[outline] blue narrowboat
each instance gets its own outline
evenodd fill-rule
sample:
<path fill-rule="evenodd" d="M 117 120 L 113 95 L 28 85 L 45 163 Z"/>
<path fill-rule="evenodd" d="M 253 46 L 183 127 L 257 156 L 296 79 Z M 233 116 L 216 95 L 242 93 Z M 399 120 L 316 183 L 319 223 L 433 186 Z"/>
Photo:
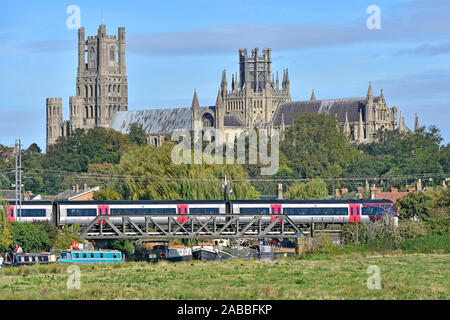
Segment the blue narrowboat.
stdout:
<path fill-rule="evenodd" d="M 97 263 L 111 263 L 124 262 L 125 260 L 124 256 L 121 251 L 115 250 L 65 250 L 61 252 L 61 258 L 59 258 L 57 262 L 64 263 L 88 264 Z"/>

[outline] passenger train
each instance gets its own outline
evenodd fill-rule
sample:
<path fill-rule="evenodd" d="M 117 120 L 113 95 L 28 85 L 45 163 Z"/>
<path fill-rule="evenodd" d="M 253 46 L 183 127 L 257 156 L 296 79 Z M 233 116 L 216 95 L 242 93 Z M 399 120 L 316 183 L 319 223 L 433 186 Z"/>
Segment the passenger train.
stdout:
<path fill-rule="evenodd" d="M 286 214 L 294 223 L 307 224 L 314 220 L 315 222 L 336 223 L 366 222 L 372 221 L 384 215 L 397 217 L 397 212 L 395 206 L 391 200 L 372 200 L 366 199 L 354 200 L 232 200 L 228 201 L 190 200 L 185 201 L 175 200 L 97 201 L 93 200 L 87 201 L 22 201 L 21 211 L 15 207 L 15 202 L 11 200 L 7 213 L 7 220 L 12 221 L 30 222 L 39 221 L 48 221 L 57 226 L 61 226 L 75 224 L 86 225 L 90 223 L 99 215 L 107 215 L 112 224 L 121 224 L 122 220 L 118 215 L 130 216 L 134 223 L 143 223 L 145 218 L 141 215 L 151 216 L 154 221 L 159 224 L 168 224 L 168 215 L 179 215 L 176 220 L 181 223 L 187 220 L 189 215 L 194 216 L 200 221 L 208 218 L 208 214 L 223 214 L 227 213 L 240 215 L 240 222 L 249 222 L 254 216 L 265 215 L 262 222 L 273 222 L 276 218 L 267 215 L 274 214 Z M 217 218 L 216 223 L 225 223 L 225 216 L 223 220 Z"/>

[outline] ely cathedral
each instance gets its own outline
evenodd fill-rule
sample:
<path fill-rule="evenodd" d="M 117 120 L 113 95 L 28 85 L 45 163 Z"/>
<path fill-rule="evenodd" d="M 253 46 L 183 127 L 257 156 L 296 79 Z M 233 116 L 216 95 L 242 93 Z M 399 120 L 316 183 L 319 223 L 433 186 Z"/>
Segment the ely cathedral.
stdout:
<path fill-rule="evenodd" d="M 364 143 L 372 141 L 377 130 L 409 130 L 405 125 L 403 117 L 397 118 L 397 107 L 388 107 L 382 89 L 379 95 L 374 95 L 370 82 L 366 96 L 358 98 L 330 99 L 318 100 L 313 90 L 310 100 L 292 102 L 288 69 L 284 70 L 281 78 L 271 70 L 271 49 L 263 49 L 261 55 L 256 48 L 249 54 L 247 49 L 239 50 L 239 71 L 231 75 L 230 86 L 225 69 L 223 70 L 215 104 L 211 106 L 200 106 L 198 96 L 195 90 L 191 106 L 187 107 L 128 111 L 128 88 L 125 57 L 125 28 L 118 28 L 118 37 L 107 35 L 105 25 L 100 25 L 96 36 L 85 37 L 84 28 L 78 29 L 78 65 L 76 83 L 76 96 L 69 98 L 70 121 L 64 121 L 62 115 L 62 98 L 47 98 L 47 148 L 62 136 L 69 136 L 76 128 L 87 129 L 99 126 L 127 133 L 129 125 L 133 123 L 141 124 L 147 135 L 147 143 L 159 146 L 163 142 L 169 140 L 172 132 L 179 129 L 189 130 L 214 128 L 220 131 L 225 142 L 233 142 L 235 137 L 249 128 L 255 128 L 284 131 L 301 112 L 318 112 L 337 117 L 341 129 L 353 143 Z"/>

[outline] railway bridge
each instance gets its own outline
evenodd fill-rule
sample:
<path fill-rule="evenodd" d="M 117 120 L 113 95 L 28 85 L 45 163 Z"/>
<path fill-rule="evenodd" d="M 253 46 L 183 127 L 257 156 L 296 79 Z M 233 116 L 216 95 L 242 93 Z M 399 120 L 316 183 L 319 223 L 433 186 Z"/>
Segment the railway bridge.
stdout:
<path fill-rule="evenodd" d="M 296 224 L 285 214 L 260 214 L 256 215 L 234 214 L 209 214 L 205 216 L 198 217 L 191 215 L 181 217 L 177 214 L 166 214 L 168 224 L 162 224 L 157 222 L 154 215 L 141 215 L 137 216 L 127 215 L 114 215 L 115 223 L 112 223 L 108 215 L 98 215 L 91 223 L 80 230 L 80 237 L 87 240 L 129 239 L 158 239 L 165 238 L 169 239 L 182 238 L 208 239 L 215 238 L 297 238 L 309 235 L 313 236 L 315 232 L 339 232 L 339 230 L 315 230 L 315 226 L 323 224 L 320 218 L 312 219 L 309 224 Z M 161 221 L 161 215 L 157 219 Z"/>

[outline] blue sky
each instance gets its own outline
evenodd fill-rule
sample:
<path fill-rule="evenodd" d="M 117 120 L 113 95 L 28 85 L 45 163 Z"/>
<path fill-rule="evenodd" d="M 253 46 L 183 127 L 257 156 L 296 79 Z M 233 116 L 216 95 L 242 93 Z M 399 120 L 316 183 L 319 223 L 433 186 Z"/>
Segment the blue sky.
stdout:
<path fill-rule="evenodd" d="M 129 110 L 189 106 L 196 88 L 201 106 L 214 104 L 222 70 L 226 68 L 228 77 L 238 70 L 238 49 L 272 47 L 273 71 L 289 68 L 292 100 L 308 100 L 314 87 L 317 99 L 365 96 L 370 80 L 375 94 L 379 94 L 381 87 L 389 106 L 398 106 L 409 127 L 413 127 L 414 113 L 418 113 L 421 125 L 436 125 L 441 131 L 445 143 L 450 142 L 450 3 L 446 0 L 332 1 L 280 1 L 250 0 L 230 1 L 196 0 L 184 1 L 29 1 L 2 1 L 0 5 L 0 144 L 13 145 L 15 138 L 21 138 L 26 147 L 34 141 L 45 150 L 45 97 L 63 97 L 64 117 L 68 119 L 69 96 L 75 95 L 75 83 L 77 63 L 77 31 L 66 28 L 66 21 L 70 15 L 66 11 L 69 5 L 78 5 L 81 10 L 81 25 L 85 27 L 87 35 L 95 35 L 103 15 L 108 34 L 116 34 L 119 26 L 126 27 L 127 47 L 127 68 L 129 87 Z M 365 26 L 369 15 L 365 10 L 371 5 L 378 5 L 381 11 L 381 29 L 370 30 Z"/>

